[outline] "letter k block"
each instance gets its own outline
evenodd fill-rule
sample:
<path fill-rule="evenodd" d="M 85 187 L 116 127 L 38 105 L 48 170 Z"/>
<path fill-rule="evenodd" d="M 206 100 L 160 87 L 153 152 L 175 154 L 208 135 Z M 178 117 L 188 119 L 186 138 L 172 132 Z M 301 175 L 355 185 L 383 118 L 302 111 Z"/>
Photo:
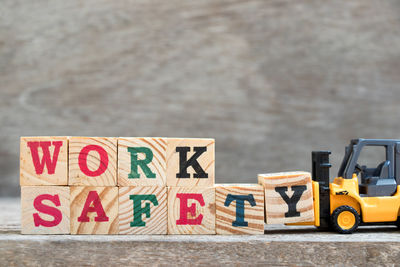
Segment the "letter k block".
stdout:
<path fill-rule="evenodd" d="M 191 139 L 169 138 L 167 140 L 167 186 L 176 187 L 190 187 L 194 186 L 201 187 L 209 187 L 214 185 L 215 175 L 215 139 Z"/>

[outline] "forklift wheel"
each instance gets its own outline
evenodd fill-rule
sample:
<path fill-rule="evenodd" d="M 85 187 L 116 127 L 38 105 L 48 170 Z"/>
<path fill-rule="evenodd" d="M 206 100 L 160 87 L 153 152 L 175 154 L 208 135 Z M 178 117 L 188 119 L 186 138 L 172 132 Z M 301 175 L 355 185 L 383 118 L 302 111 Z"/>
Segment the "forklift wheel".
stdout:
<path fill-rule="evenodd" d="M 339 233 L 344 234 L 350 234 L 352 233 L 357 229 L 360 222 L 360 217 L 357 211 L 353 208 L 349 206 L 341 206 L 336 209 L 333 212 L 331 216 L 331 220 L 333 228 L 333 229 Z"/>

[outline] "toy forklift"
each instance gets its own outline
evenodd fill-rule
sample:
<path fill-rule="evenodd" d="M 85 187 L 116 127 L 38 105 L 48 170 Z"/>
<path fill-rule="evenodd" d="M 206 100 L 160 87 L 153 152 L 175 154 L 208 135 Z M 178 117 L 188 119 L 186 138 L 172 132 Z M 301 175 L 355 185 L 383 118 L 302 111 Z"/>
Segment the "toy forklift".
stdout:
<path fill-rule="evenodd" d="M 400 227 L 400 148 L 400 140 L 374 139 L 353 139 L 346 148 L 344 157 L 336 178 L 330 184 L 329 177 L 329 169 L 331 166 L 329 163 L 329 151 L 312 151 L 312 172 L 315 218 L 314 225 L 322 229 L 332 229 L 343 234 L 349 234 L 355 231 L 359 225 L 380 224 L 394 224 Z M 385 153 L 385 158 L 383 162 L 378 162 L 373 166 L 360 165 L 358 161 L 360 155 L 367 146 L 380 146 Z"/>

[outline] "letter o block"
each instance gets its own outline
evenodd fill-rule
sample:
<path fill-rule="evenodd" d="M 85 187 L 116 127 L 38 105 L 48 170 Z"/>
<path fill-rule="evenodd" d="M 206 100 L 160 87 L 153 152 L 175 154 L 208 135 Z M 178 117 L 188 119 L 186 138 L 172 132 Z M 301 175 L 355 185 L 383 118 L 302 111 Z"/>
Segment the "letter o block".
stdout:
<path fill-rule="evenodd" d="M 213 187 L 204 188 L 196 187 L 170 187 L 168 190 L 168 234 L 215 234 L 215 188 Z"/>
<path fill-rule="evenodd" d="M 307 172 L 281 172 L 283 173 L 259 174 L 258 179 L 259 184 L 263 185 L 265 192 L 265 199 L 266 221 L 267 224 L 281 224 L 305 222 L 314 222 L 314 213 L 313 196 L 311 174 Z"/>
<path fill-rule="evenodd" d="M 71 137 L 69 140 L 69 185 L 101 186 L 117 186 L 117 138 L 87 137 Z"/>
<path fill-rule="evenodd" d="M 219 184 L 215 186 L 216 188 L 216 233 L 221 235 L 238 234 L 264 234 L 264 191 L 262 186 L 255 184 Z"/>
<path fill-rule="evenodd" d="M 23 186 L 21 189 L 21 234 L 70 234 L 70 189 L 66 186 Z"/>
<path fill-rule="evenodd" d="M 165 138 L 156 138 L 147 137 L 143 138 L 118 138 L 118 186 L 166 186 L 166 152 L 167 142 Z"/>
<path fill-rule="evenodd" d="M 167 138 L 167 186 L 176 187 L 176 186 L 187 187 L 197 186 L 202 187 L 209 187 L 214 185 L 215 175 L 215 139 L 195 139 Z"/>

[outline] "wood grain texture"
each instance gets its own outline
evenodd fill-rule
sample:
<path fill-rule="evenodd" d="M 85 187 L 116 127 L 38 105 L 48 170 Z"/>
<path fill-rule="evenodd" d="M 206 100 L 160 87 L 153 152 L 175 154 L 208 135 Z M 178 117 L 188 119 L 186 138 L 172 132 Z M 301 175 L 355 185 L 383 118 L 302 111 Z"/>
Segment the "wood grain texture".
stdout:
<path fill-rule="evenodd" d="M 168 234 L 215 234 L 215 187 L 168 187 Z M 189 199 L 187 203 L 188 208 L 195 204 L 195 216 L 191 216 L 190 214 L 187 214 L 187 218 L 192 219 L 196 219 L 201 213 L 203 217 L 201 225 L 177 225 L 177 222 L 180 218 L 180 210 L 182 209 L 180 199 L 176 197 L 178 193 L 185 194 L 201 194 L 205 205 L 201 206 L 198 201 Z"/>
<path fill-rule="evenodd" d="M 117 183 L 117 138 L 107 137 L 70 137 L 69 142 L 69 185 L 103 186 L 115 186 Z M 88 176 L 80 170 L 79 161 L 79 155 L 84 148 L 89 145 L 99 146 L 106 151 L 108 158 L 108 165 L 101 161 L 100 155 L 98 152 L 93 150 L 88 153 L 87 158 L 87 166 L 90 171 L 95 171 L 101 166 L 107 166 L 106 170 L 101 174 L 94 177 Z"/>
<path fill-rule="evenodd" d="M 134 234 L 167 234 L 167 187 L 151 186 L 153 187 L 119 187 L 119 235 Z M 145 213 L 141 214 L 142 220 L 145 224 L 145 226 L 137 227 L 133 227 L 130 225 L 133 220 L 134 212 L 133 200 L 129 198 L 132 195 L 155 195 L 157 200 L 158 206 L 149 201 L 142 201 L 141 206 L 143 209 L 148 203 L 150 206 L 150 218 L 147 218 Z"/>
<path fill-rule="evenodd" d="M 118 186 L 166 186 L 166 149 L 167 143 L 165 138 L 154 138 L 150 137 L 134 138 L 118 138 Z M 131 172 L 131 154 L 128 150 L 129 147 L 143 147 L 151 149 L 153 156 L 152 161 L 147 165 L 151 172 L 155 174 L 155 178 L 147 178 L 142 168 L 138 166 L 138 173 L 140 174 L 140 178 L 130 178 L 128 177 Z M 146 159 L 146 155 L 143 153 L 138 153 L 137 158 L 138 160 L 142 160 Z"/>
<path fill-rule="evenodd" d="M 21 234 L 70 234 L 70 188 L 66 186 L 23 186 L 21 189 Z M 34 199 L 43 194 L 48 194 L 52 196 L 57 196 L 61 206 L 58 206 L 49 200 L 43 200 L 41 203 L 47 206 L 58 209 L 62 215 L 61 221 L 57 225 L 50 227 L 46 227 L 42 225 L 35 226 L 33 214 L 36 213 L 40 216 L 40 218 L 46 221 L 53 221 L 56 217 L 37 211 L 34 206 Z"/>
<path fill-rule="evenodd" d="M 259 184 L 263 185 L 265 192 L 265 198 L 266 224 L 279 224 L 303 222 L 310 222 L 314 221 L 313 195 L 312 186 L 311 174 L 307 172 L 302 172 L 287 172 L 264 174 L 259 174 L 258 177 Z M 292 186 L 299 186 L 306 185 L 306 190 L 302 193 L 301 197 L 296 206 L 296 210 L 300 213 L 300 216 L 290 217 L 285 217 L 285 213 L 288 212 L 288 205 L 279 193 L 274 190 L 278 187 L 287 187 L 288 191 L 285 193 L 291 198 L 293 194 Z"/>
<path fill-rule="evenodd" d="M 33 185 L 68 185 L 68 137 L 53 137 L 40 136 L 36 137 L 20 137 L 20 186 Z M 61 140 L 62 144 L 59 148 L 57 160 L 53 174 L 49 174 L 48 165 L 44 165 L 43 172 L 38 174 L 35 168 L 30 147 L 28 147 L 28 142 L 33 142 L 49 141 L 52 142 Z M 50 159 L 53 160 L 55 155 L 55 146 L 51 145 L 49 148 Z M 43 148 L 39 146 L 37 150 L 40 162 L 43 160 Z"/>
<path fill-rule="evenodd" d="M 216 234 L 226 235 L 227 234 L 264 234 L 264 190 L 261 185 L 253 184 L 215 184 L 216 196 Z M 253 196 L 255 202 L 255 206 L 252 206 L 249 201 L 244 201 L 244 221 L 248 223 L 248 226 L 234 226 L 233 223 L 236 219 L 236 212 L 237 202 L 233 201 L 227 206 L 224 205 L 227 198 L 228 194 L 244 196 L 251 195 Z"/>
<path fill-rule="evenodd" d="M 215 181 L 215 139 L 179 138 L 167 138 L 167 185 L 172 187 L 179 186 L 186 187 L 197 186 L 206 187 L 213 186 Z M 179 160 L 180 154 L 176 150 L 177 147 L 188 147 L 191 149 L 187 154 L 187 161 L 195 154 L 194 147 L 206 147 L 206 151 L 201 154 L 197 159 L 198 162 L 201 167 L 207 174 L 209 178 L 194 178 L 194 174 L 195 172 L 191 166 L 186 169 L 190 177 L 186 178 L 176 178 L 180 167 Z"/>
<path fill-rule="evenodd" d="M 70 199 L 71 203 L 70 210 L 71 214 L 70 218 L 71 228 L 71 234 L 118 234 L 118 187 L 93 187 L 71 186 L 70 189 Z M 81 214 L 87 198 L 90 191 L 96 191 L 100 199 L 103 208 L 108 219 L 108 221 L 97 222 L 93 219 L 98 215 L 96 212 L 90 212 L 87 214 L 89 218 L 89 222 L 79 222 L 78 218 Z"/>

